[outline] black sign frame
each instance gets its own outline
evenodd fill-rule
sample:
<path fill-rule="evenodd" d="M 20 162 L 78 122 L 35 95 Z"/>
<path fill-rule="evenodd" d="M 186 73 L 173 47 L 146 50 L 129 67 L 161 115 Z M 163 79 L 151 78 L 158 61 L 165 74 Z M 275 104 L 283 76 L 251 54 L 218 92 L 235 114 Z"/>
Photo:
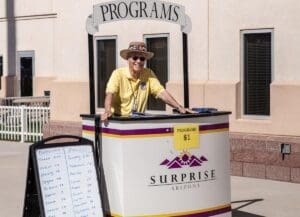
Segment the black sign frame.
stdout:
<path fill-rule="evenodd" d="M 94 145 L 92 141 L 85 138 L 80 137 L 71 135 L 61 135 L 57 136 L 51 137 L 33 144 L 30 146 L 29 151 L 28 167 L 26 185 L 26 189 L 24 202 L 23 213 L 23 217 L 42 217 L 46 217 L 45 212 L 41 186 L 40 182 L 36 150 L 43 149 L 61 147 L 67 147 L 85 145 L 91 145 L 93 158 L 96 175 L 97 186 L 99 191 L 100 203 L 103 215 L 105 216 L 103 205 L 103 200 L 101 195 L 100 174 L 96 158 L 95 150 Z M 52 143 L 56 140 L 79 140 L 75 141 L 62 142 Z M 39 212 L 35 210 L 37 207 L 35 203 L 38 199 Z M 31 214 L 35 212 L 34 216 Z M 33 196 L 35 198 L 29 198 Z"/>

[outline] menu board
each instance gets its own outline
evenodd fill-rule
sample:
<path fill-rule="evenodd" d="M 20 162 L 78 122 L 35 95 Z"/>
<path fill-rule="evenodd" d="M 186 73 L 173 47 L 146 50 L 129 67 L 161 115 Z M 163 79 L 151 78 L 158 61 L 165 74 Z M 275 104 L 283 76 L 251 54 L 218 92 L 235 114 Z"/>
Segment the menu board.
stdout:
<path fill-rule="evenodd" d="M 93 145 L 76 145 L 72 146 L 64 146 L 35 149 L 36 162 L 38 173 L 39 185 L 42 197 L 42 204 L 45 217 L 99 217 L 103 216 L 99 187 L 93 152 Z"/>

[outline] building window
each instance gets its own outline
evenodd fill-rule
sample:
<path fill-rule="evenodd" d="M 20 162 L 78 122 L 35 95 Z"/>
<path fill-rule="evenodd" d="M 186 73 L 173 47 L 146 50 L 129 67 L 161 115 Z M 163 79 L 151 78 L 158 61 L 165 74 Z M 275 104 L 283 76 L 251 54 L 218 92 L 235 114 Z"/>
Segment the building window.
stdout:
<path fill-rule="evenodd" d="M 158 35 L 153 35 L 145 36 L 146 46 L 147 44 L 147 50 L 148 50 L 154 53 L 154 57 L 151 59 L 147 61 L 147 68 L 148 68 L 152 69 L 163 86 L 165 87 L 166 83 L 168 80 L 168 35 L 166 34 L 162 34 Z M 165 105 L 163 102 L 159 101 L 152 96 L 149 98 L 148 105 L 148 110 L 165 110 Z"/>
<path fill-rule="evenodd" d="M 1 80 L 2 82 L 3 70 L 3 58 L 4 57 L 0 56 L 0 91 L 2 87 L 2 83 Z"/>
<path fill-rule="evenodd" d="M 116 38 L 110 37 L 111 38 L 106 38 L 98 37 L 100 38 L 96 38 L 96 78 L 97 84 L 96 82 L 97 91 L 96 95 L 97 99 L 97 108 L 104 107 L 105 92 L 106 86 L 106 85 L 110 76 L 112 72 L 112 71 L 116 69 Z"/>
<path fill-rule="evenodd" d="M 270 86 L 272 79 L 272 30 L 261 30 L 257 31 L 242 31 L 243 45 L 243 105 L 244 115 L 269 116 L 270 114 Z"/>

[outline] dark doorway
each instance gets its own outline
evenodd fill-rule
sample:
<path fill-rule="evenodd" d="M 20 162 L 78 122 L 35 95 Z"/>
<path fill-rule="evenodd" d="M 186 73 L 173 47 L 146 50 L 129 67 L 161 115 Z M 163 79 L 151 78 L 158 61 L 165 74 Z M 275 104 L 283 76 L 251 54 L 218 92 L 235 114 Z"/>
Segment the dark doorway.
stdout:
<path fill-rule="evenodd" d="M 114 38 L 98 38 L 96 39 L 97 45 L 96 43 L 97 66 L 97 70 L 96 74 L 97 84 L 96 83 L 97 89 L 97 107 L 104 107 L 105 92 L 106 86 L 111 74 L 116 67 L 116 39 Z"/>
<path fill-rule="evenodd" d="M 20 95 L 23 96 L 32 96 L 33 94 L 33 87 L 32 89 L 33 84 L 32 80 L 33 74 L 33 61 L 32 57 L 20 57 Z"/>
<path fill-rule="evenodd" d="M 148 68 L 152 69 L 163 86 L 165 87 L 166 84 L 168 80 L 168 37 L 166 36 L 151 36 L 153 37 L 146 38 L 147 49 L 152 52 L 154 53 L 154 57 L 151 59 L 147 61 L 147 68 Z M 152 96 L 149 98 L 148 105 L 148 110 L 165 110 L 165 103 L 162 102 L 157 100 Z"/>

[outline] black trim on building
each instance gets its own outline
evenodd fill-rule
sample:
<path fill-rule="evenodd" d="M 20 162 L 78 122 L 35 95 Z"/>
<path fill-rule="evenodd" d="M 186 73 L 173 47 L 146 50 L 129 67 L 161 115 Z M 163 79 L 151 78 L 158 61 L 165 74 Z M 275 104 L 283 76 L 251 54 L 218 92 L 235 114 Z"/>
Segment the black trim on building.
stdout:
<path fill-rule="evenodd" d="M 186 33 L 182 33 L 183 51 L 183 72 L 184 86 L 183 84 L 184 92 L 184 106 L 185 108 L 189 108 L 189 86 L 188 69 L 188 35 Z"/>
<path fill-rule="evenodd" d="M 93 35 L 88 34 L 88 44 L 89 62 L 89 84 L 90 102 L 90 114 L 95 114 L 95 93 L 94 76 L 94 54 L 93 39 Z"/>

